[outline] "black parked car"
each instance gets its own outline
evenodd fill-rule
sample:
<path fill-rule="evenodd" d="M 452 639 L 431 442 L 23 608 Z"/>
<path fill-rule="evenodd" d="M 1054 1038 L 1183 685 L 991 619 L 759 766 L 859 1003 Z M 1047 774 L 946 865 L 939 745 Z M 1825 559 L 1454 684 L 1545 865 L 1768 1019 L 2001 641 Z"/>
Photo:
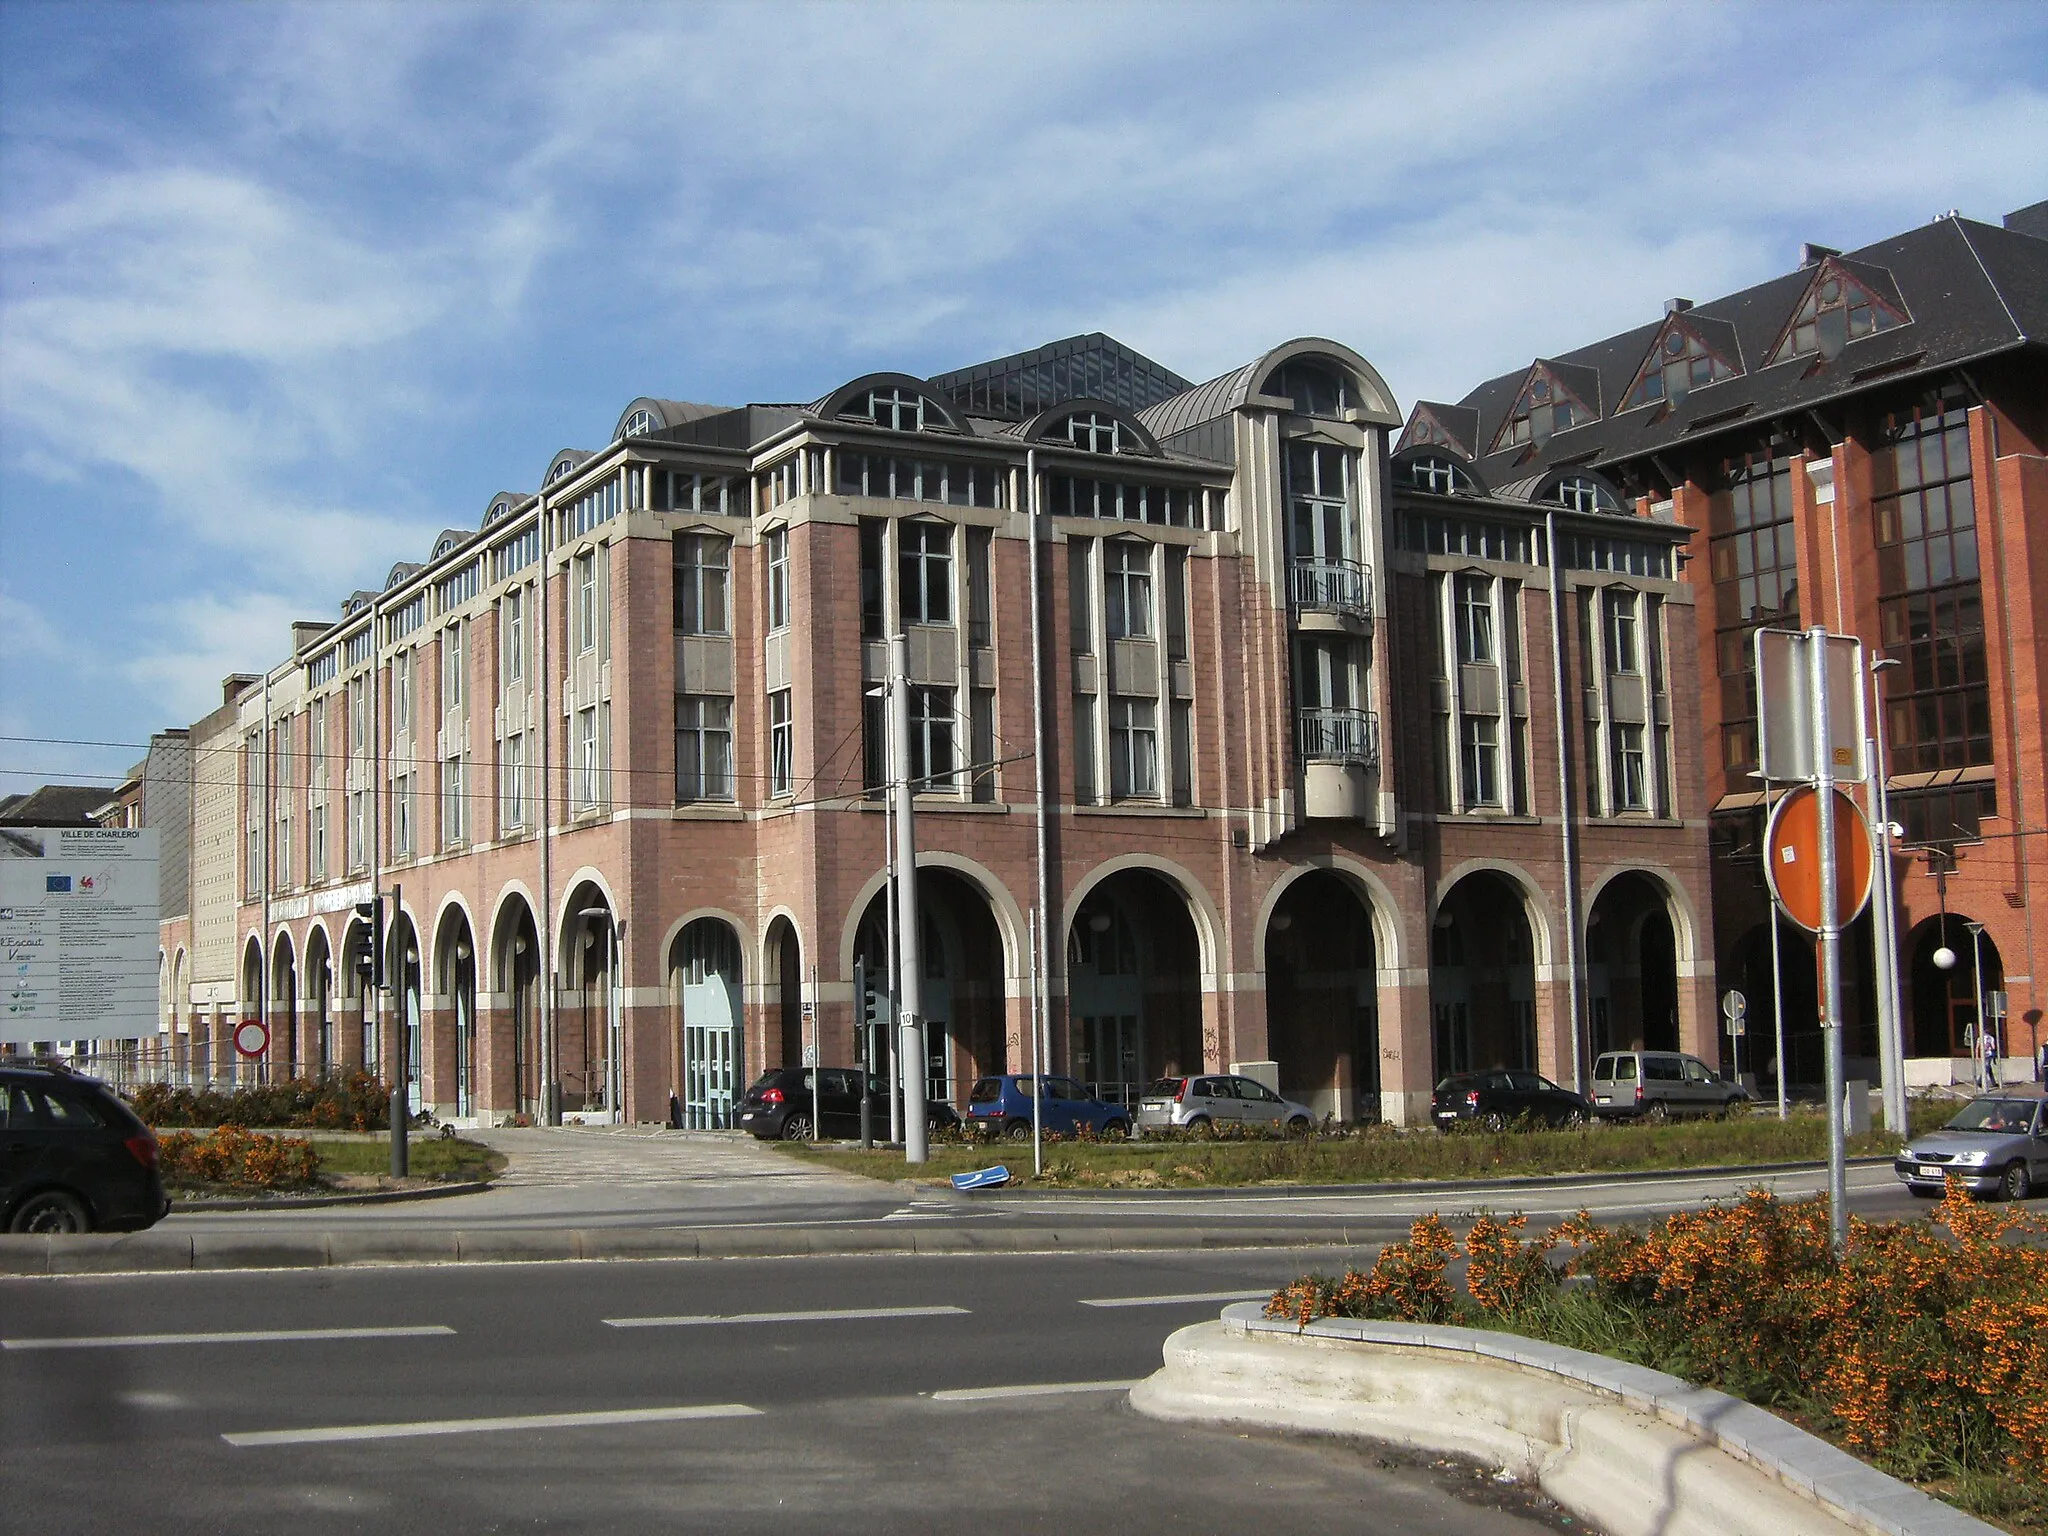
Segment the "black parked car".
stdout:
<path fill-rule="evenodd" d="M 135 1231 L 154 1225 L 170 1208 L 159 1173 L 157 1138 L 126 1103 L 100 1082 L 46 1066 L 0 1065 L 0 1229 L 15 1233 L 74 1233 L 94 1230 Z"/>
<path fill-rule="evenodd" d="M 806 1140 L 813 1136 L 812 1068 L 778 1068 L 764 1072 L 745 1094 L 738 1107 L 736 1125 L 761 1139 Z M 860 1071 L 854 1068 L 820 1068 L 816 1097 L 817 1133 L 826 1139 L 854 1139 L 860 1136 Z M 887 1137 L 889 1124 L 888 1084 L 872 1074 L 867 1078 L 872 1132 L 879 1139 Z M 948 1102 L 927 1100 L 926 1123 L 931 1130 L 959 1125 L 958 1111 Z"/>
<path fill-rule="evenodd" d="M 1460 1120 L 1475 1120 L 1487 1131 L 1500 1131 L 1524 1115 L 1556 1126 L 1582 1126 L 1592 1117 L 1593 1107 L 1586 1098 L 1556 1085 L 1535 1072 L 1523 1070 L 1497 1070 L 1448 1076 L 1436 1086 L 1431 1114 L 1439 1129 L 1448 1130 Z"/>

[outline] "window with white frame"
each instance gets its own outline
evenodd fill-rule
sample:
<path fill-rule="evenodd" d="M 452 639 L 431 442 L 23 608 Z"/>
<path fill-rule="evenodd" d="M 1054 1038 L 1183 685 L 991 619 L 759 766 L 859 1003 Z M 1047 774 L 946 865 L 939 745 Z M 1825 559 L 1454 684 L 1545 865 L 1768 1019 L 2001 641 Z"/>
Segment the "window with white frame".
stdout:
<path fill-rule="evenodd" d="M 280 887 L 289 887 L 292 883 L 293 871 L 291 823 L 291 790 L 294 784 L 291 769 L 291 746 L 294 729 L 294 717 L 287 716 L 276 725 L 273 735 L 273 783 L 275 787 L 276 825 L 275 880 Z"/>
<path fill-rule="evenodd" d="M 732 699 L 721 696 L 678 695 L 676 701 L 676 802 L 729 801 L 734 798 L 732 750 Z"/>
<path fill-rule="evenodd" d="M 595 550 L 588 550 L 575 557 L 573 565 L 576 647 L 579 653 L 595 650 L 598 638 L 597 563 Z"/>
<path fill-rule="evenodd" d="M 1455 622 L 1458 657 L 1462 664 L 1489 664 L 1496 660 L 1494 633 L 1493 578 L 1476 574 L 1460 574 L 1455 577 Z"/>
<path fill-rule="evenodd" d="M 525 738 L 523 734 L 514 734 L 505 738 L 501 746 L 499 761 L 499 798 L 501 827 L 505 829 L 521 828 L 525 825 L 526 811 L 524 788 L 525 762 Z"/>
<path fill-rule="evenodd" d="M 600 802 L 600 754 L 597 707 L 593 706 L 577 712 L 574 762 L 578 805 L 584 808 L 594 807 Z"/>
<path fill-rule="evenodd" d="M 770 753 L 769 793 L 771 797 L 786 797 L 794 794 L 794 737 L 793 702 L 791 690 L 783 689 L 769 693 L 769 721 Z"/>
<path fill-rule="evenodd" d="M 1467 807 L 1498 807 L 1501 802 L 1498 721 L 1493 715 L 1470 714 L 1463 717 L 1462 727 L 1463 801 Z"/>
<path fill-rule="evenodd" d="M 263 847 L 267 817 L 263 782 L 266 766 L 263 731 L 254 731 L 247 736 L 244 753 L 246 792 L 244 823 L 246 840 L 245 861 L 245 894 L 252 897 L 261 894 L 266 874 Z"/>
<path fill-rule="evenodd" d="M 899 525 L 899 579 L 903 623 L 939 625 L 952 623 L 953 529 L 947 524 L 908 519 Z"/>
<path fill-rule="evenodd" d="M 944 424 L 943 414 L 918 394 L 894 386 L 870 391 L 842 414 L 853 419 L 869 420 L 878 426 L 897 431 L 915 431 Z"/>
<path fill-rule="evenodd" d="M 1152 569 L 1152 546 L 1122 539 L 1107 541 L 1104 546 L 1105 618 L 1108 638 L 1150 638 L 1154 635 Z"/>
<path fill-rule="evenodd" d="M 1612 751 L 1612 777 L 1615 808 L 1620 811 L 1646 811 L 1650 809 L 1648 765 L 1644 726 L 1640 724 L 1616 724 L 1611 728 Z"/>
<path fill-rule="evenodd" d="M 956 748 L 954 691 L 939 687 L 911 687 L 909 700 L 911 773 L 914 790 L 932 793 L 950 792 L 955 788 Z"/>
<path fill-rule="evenodd" d="M 395 735 L 409 732 L 411 728 L 412 706 L 412 660 L 410 651 L 400 651 L 392 657 L 390 672 L 392 695 L 392 730 Z"/>
<path fill-rule="evenodd" d="M 768 627 L 771 632 L 787 628 L 791 621 L 789 568 L 789 537 L 787 528 L 778 528 L 765 535 Z"/>
<path fill-rule="evenodd" d="M 525 641 L 525 588 L 515 588 L 506 592 L 501 600 L 502 637 L 501 649 L 503 681 L 509 686 L 519 684 L 524 677 Z"/>
<path fill-rule="evenodd" d="M 1610 587 L 1603 595 L 1608 672 L 1634 675 L 1641 670 L 1641 656 L 1637 594 L 1627 589 Z"/>
<path fill-rule="evenodd" d="M 466 773 L 464 758 L 458 754 L 443 760 L 441 771 L 441 826 L 443 843 L 451 845 L 463 842 L 467 835 Z"/>
<path fill-rule="evenodd" d="M 348 795 L 348 811 L 349 869 L 354 870 L 364 869 L 368 866 L 369 832 L 369 796 L 365 790 L 353 790 Z"/>
<path fill-rule="evenodd" d="M 323 797 L 309 807 L 309 877 L 314 883 L 326 880 L 328 873 L 328 849 L 327 845 L 328 807 Z"/>
<path fill-rule="evenodd" d="M 1121 450 L 1121 426 L 1115 417 L 1101 413 L 1083 412 L 1068 417 L 1066 424 L 1066 437 L 1068 442 L 1084 451 L 1113 454 Z"/>
<path fill-rule="evenodd" d="M 392 844 L 394 856 L 402 858 L 411 856 L 414 848 L 412 783 L 410 775 L 398 775 L 393 778 L 391 785 L 392 823 Z"/>
<path fill-rule="evenodd" d="M 467 625 L 458 621 L 443 629 L 441 640 L 442 672 L 441 708 L 444 714 L 461 712 L 465 707 L 467 672 Z"/>
<path fill-rule="evenodd" d="M 720 636 L 729 633 L 727 598 L 731 541 L 723 536 L 697 533 L 678 533 L 673 539 L 673 629 L 680 634 Z"/>
<path fill-rule="evenodd" d="M 1112 800 L 1157 799 L 1159 792 L 1157 724 L 1157 704 L 1153 699 L 1112 696 L 1109 703 L 1110 729 L 1110 790 Z"/>

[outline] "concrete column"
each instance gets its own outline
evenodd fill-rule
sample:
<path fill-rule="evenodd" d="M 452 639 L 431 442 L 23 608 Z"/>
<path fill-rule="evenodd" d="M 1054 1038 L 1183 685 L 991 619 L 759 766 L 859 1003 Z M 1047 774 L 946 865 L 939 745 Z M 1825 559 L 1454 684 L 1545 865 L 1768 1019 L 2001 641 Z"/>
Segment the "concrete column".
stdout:
<path fill-rule="evenodd" d="M 1431 1031 L 1431 1012 L 1427 970 L 1398 973 L 1382 972 L 1379 993 L 1379 1040 L 1382 1119 L 1397 1125 L 1426 1124 L 1435 1077 Z"/>

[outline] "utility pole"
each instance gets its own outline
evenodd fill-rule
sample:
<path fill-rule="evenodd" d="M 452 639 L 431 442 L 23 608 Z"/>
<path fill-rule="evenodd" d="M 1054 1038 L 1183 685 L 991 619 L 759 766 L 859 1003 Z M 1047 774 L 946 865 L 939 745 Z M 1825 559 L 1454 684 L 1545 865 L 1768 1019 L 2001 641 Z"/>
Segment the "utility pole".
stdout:
<path fill-rule="evenodd" d="M 1833 741 L 1826 628 L 1817 626 L 1808 631 L 1814 707 L 1814 783 L 1817 801 L 1820 877 L 1821 956 L 1823 984 L 1823 1030 L 1829 1142 L 1828 1177 L 1831 1243 L 1838 1258 L 1846 1254 L 1847 1232 L 1844 1102 L 1844 1058 L 1835 823 Z"/>
<path fill-rule="evenodd" d="M 920 940 L 913 812 L 915 787 L 911 770 L 907 635 L 900 632 L 890 640 L 890 734 L 894 772 L 891 790 L 896 803 L 898 933 L 900 946 L 899 1061 L 903 1085 L 903 1139 L 907 1164 L 923 1164 L 928 1158 L 926 1125 Z"/>

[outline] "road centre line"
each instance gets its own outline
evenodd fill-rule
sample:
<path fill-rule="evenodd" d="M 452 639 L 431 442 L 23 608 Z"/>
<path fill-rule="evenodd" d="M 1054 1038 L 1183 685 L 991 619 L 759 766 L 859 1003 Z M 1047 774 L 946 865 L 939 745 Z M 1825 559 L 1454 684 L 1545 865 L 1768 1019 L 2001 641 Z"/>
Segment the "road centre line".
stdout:
<path fill-rule="evenodd" d="M 714 1404 L 641 1409 L 575 1412 L 500 1417 L 339 1426 L 320 1428 L 226 1433 L 220 1438 L 239 1448 L 378 1440 L 491 1432 L 575 1428 L 756 1416 L 763 1411 L 744 1404 Z"/>
<path fill-rule="evenodd" d="M 970 1309 L 949 1305 L 860 1309 L 841 1309 L 738 1314 L 609 1318 L 603 1320 L 608 1327 L 622 1328 L 697 1326 L 828 1321 L 874 1320 L 968 1314 Z"/>
<path fill-rule="evenodd" d="M 1267 1300 L 1274 1292 L 1271 1288 L 1260 1290 L 1233 1291 L 1164 1295 L 1079 1299 L 1079 1305 L 1097 1308 L 1122 1308 L 1184 1304 Z"/>
<path fill-rule="evenodd" d="M 934 1391 L 931 1395 L 932 1400 L 943 1402 L 968 1402 L 1085 1393 L 1127 1391 L 1137 1384 L 1136 1380 L 1054 1383 Z"/>
<path fill-rule="evenodd" d="M 454 1334 L 457 1330 L 444 1325 L 290 1330 L 257 1330 L 224 1332 L 0 1339 L 0 1350 L 34 1350 L 319 1341 L 423 1337 Z"/>

